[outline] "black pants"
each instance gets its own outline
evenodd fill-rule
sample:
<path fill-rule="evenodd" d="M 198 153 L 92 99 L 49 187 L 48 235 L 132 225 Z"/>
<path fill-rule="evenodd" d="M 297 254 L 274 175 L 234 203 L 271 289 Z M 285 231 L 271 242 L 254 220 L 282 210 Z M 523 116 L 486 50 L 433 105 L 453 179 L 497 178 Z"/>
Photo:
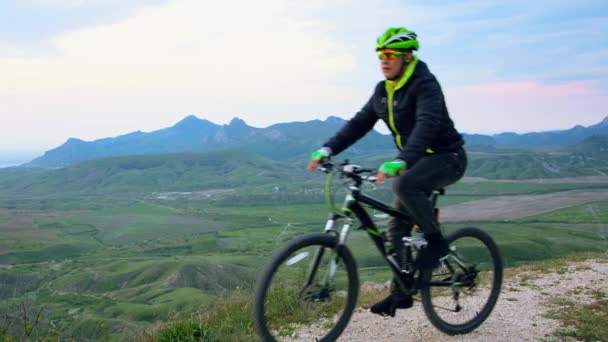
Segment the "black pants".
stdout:
<path fill-rule="evenodd" d="M 404 175 L 397 177 L 393 183 L 393 190 L 396 196 L 395 206 L 401 211 L 408 215 L 407 219 L 392 218 L 388 225 L 387 236 L 395 246 L 402 246 L 401 237 L 410 235 L 413 224 L 417 224 L 426 235 L 439 231 L 439 225 L 435 217 L 432 204 L 429 197 L 433 190 L 445 187 L 459 180 L 465 172 L 467 164 L 467 158 L 464 150 L 460 149 L 455 152 L 433 154 L 422 158 L 415 164 L 407 169 Z"/>

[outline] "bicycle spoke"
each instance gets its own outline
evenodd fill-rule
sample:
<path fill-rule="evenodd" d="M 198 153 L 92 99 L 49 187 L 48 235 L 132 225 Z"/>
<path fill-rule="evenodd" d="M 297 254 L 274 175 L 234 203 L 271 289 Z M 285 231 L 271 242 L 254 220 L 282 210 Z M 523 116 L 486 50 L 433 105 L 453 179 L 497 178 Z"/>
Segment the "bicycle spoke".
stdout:
<path fill-rule="evenodd" d="M 478 236 L 484 234 L 474 229 L 467 230 L 472 236 L 464 234 L 451 242 L 450 246 L 452 250 L 450 254 L 430 276 L 428 282 L 431 286 L 423 291 L 424 297 L 425 311 L 435 326 L 448 333 L 460 333 L 467 332 L 473 329 L 485 319 L 494 305 L 500 284 L 495 281 L 502 278 L 502 267 L 499 260 L 497 264 L 491 251 Z M 495 265 L 500 265 L 499 269 L 495 269 Z M 499 277 L 495 278 L 498 271 Z"/>
<path fill-rule="evenodd" d="M 263 312 L 264 322 L 273 338 L 279 340 L 292 336 L 305 336 L 309 340 L 320 339 L 327 335 L 329 331 L 335 327 L 346 308 L 349 291 L 349 277 L 342 258 L 338 257 L 336 250 L 328 247 L 313 244 L 296 248 L 279 261 L 265 292 L 264 308 Z"/>

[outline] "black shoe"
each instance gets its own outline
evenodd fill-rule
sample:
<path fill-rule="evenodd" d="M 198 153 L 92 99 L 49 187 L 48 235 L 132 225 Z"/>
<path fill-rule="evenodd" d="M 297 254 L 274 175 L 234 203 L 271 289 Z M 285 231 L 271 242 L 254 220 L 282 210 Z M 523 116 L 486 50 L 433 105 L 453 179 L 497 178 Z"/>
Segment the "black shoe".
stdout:
<path fill-rule="evenodd" d="M 417 257 L 415 262 L 415 266 L 420 269 L 433 269 L 439 265 L 439 260 L 444 257 L 449 253 L 449 246 L 440 232 L 431 234 L 425 235 L 428 245 L 420 250 Z"/>
<path fill-rule="evenodd" d="M 377 303 L 373 305 L 370 309 L 371 312 L 382 316 L 388 316 L 395 317 L 396 309 L 404 309 L 409 308 L 413 306 L 413 300 L 411 295 L 395 294 L 390 294 L 389 296 Z"/>

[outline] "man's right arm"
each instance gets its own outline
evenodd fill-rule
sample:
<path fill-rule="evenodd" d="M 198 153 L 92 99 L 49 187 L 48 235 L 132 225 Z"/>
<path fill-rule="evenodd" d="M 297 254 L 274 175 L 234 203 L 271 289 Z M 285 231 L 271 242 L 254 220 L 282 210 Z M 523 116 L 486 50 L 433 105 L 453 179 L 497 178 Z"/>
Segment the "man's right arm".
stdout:
<path fill-rule="evenodd" d="M 378 119 L 377 115 L 373 108 L 372 102 L 373 96 L 360 111 L 339 130 L 337 134 L 327 141 L 323 146 L 330 149 L 332 155 L 336 155 L 343 151 L 365 135 L 373 128 Z"/>

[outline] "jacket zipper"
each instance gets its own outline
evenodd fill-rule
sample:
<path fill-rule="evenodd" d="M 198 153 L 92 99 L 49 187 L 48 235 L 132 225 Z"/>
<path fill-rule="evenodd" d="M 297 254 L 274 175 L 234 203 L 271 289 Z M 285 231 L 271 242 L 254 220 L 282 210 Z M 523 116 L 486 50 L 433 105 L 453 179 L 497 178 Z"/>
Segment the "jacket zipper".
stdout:
<path fill-rule="evenodd" d="M 385 83 L 385 88 L 387 92 L 387 99 L 389 119 L 389 124 L 390 128 L 395 136 L 395 141 L 399 149 L 403 151 L 403 146 L 401 136 L 398 131 L 395 124 L 393 108 L 393 103 L 394 93 L 399 89 L 403 87 L 412 75 L 415 69 L 418 59 L 415 55 L 413 59 L 407 66 L 403 76 L 398 82 L 396 86 L 393 86 L 394 83 L 388 80 Z"/>

